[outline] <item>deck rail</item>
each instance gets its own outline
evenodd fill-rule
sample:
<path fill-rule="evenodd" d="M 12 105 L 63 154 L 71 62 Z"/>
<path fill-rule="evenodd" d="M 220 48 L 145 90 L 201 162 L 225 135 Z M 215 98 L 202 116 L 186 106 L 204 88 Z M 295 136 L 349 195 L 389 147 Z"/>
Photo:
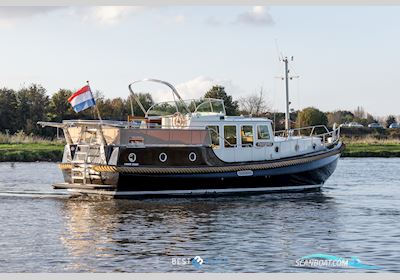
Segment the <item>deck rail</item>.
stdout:
<path fill-rule="evenodd" d="M 275 136 L 288 137 L 298 136 L 299 137 L 305 136 L 310 137 L 316 137 L 321 138 L 322 144 L 325 146 L 335 144 L 339 141 L 340 137 L 340 127 L 336 127 L 336 125 L 334 125 L 332 130 L 331 131 L 324 125 L 317 125 L 313 126 L 310 126 L 290 129 L 289 132 L 286 130 L 275 131 Z M 321 130 L 325 132 L 319 133 L 317 132 Z M 310 132 L 308 133 L 304 133 L 308 131 Z"/>

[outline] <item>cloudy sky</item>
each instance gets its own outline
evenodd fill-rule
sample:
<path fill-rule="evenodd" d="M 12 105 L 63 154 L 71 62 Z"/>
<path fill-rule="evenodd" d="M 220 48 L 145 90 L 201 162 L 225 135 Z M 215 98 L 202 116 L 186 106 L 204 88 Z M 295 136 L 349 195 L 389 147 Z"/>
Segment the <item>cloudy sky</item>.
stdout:
<path fill-rule="evenodd" d="M 282 63 L 278 60 L 279 53 L 294 57 L 292 73 L 301 77 L 291 82 L 292 107 L 296 109 L 312 106 L 325 110 L 345 109 L 352 110 L 358 106 L 375 115 L 399 114 L 400 94 L 399 90 L 400 74 L 400 7 L 348 7 L 274 6 L 270 7 L 250 6 L 124 7 L 0 7 L 0 87 L 20 88 L 31 83 L 40 83 L 51 93 L 61 88 L 77 89 L 90 79 L 93 89 L 102 91 L 106 97 L 124 97 L 128 95 L 127 84 L 133 80 L 150 77 L 167 80 L 176 86 L 184 98 L 199 97 L 214 84 L 221 84 L 236 98 L 256 92 L 262 87 L 275 110 L 284 111 L 283 82 L 275 78 L 283 73 Z M 156 99 L 172 99 L 158 87 L 150 86 L 149 89 L 156 93 Z"/>

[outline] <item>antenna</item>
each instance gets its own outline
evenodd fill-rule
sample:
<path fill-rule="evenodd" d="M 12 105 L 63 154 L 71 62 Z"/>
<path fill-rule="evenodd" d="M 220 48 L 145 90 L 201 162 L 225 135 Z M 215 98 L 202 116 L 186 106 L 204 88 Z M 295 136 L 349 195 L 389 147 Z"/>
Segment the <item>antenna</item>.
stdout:
<path fill-rule="evenodd" d="M 283 55 L 279 48 L 277 39 L 275 39 L 275 43 L 278 59 L 280 63 L 283 59 Z"/>

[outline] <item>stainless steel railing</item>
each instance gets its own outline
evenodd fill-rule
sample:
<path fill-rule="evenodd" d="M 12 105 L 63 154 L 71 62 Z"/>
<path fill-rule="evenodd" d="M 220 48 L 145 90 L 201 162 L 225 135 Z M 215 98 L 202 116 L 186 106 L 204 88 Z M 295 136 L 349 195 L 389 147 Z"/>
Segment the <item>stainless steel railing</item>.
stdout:
<path fill-rule="evenodd" d="M 274 132 L 276 136 L 287 137 L 298 136 L 317 137 L 321 138 L 322 144 L 326 146 L 327 145 L 329 145 L 337 143 L 340 139 L 340 127 L 336 127 L 335 124 L 332 131 L 331 131 L 324 125 L 317 125 L 313 126 L 310 126 L 298 128 L 296 128 L 289 130 L 289 132 L 286 130 L 282 130 Z M 317 133 L 318 129 L 322 129 L 326 132 L 321 133 Z M 310 131 L 310 133 L 303 133 L 306 131 Z"/>

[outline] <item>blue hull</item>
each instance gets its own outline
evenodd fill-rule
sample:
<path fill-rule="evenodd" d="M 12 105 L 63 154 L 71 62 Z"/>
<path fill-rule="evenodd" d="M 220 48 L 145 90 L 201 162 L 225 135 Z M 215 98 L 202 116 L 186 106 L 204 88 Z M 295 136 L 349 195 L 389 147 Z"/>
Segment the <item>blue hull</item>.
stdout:
<path fill-rule="evenodd" d="M 306 191 L 319 189 L 331 175 L 335 170 L 340 154 L 338 153 L 311 162 L 278 168 L 240 172 L 209 173 L 201 174 L 168 174 L 159 175 L 151 174 L 147 175 L 139 174 L 120 174 L 116 196 L 131 196 L 135 197 L 140 196 L 165 196 L 198 195 L 225 194 L 249 193 L 292 192 Z"/>

